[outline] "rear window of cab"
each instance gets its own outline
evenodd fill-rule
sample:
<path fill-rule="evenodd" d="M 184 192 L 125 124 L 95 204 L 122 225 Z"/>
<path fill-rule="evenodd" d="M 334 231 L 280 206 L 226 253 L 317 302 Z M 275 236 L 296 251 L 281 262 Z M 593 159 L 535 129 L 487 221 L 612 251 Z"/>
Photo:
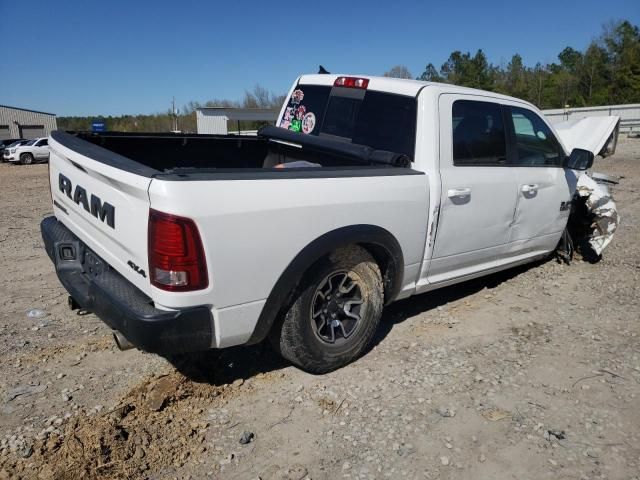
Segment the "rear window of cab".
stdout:
<path fill-rule="evenodd" d="M 280 120 L 279 127 L 288 129 L 306 134 L 335 139 L 356 144 L 368 146 L 375 149 L 404 154 L 410 158 L 414 158 L 417 109 L 417 101 L 415 97 L 363 89 L 299 84 L 289 98 L 284 114 Z"/>

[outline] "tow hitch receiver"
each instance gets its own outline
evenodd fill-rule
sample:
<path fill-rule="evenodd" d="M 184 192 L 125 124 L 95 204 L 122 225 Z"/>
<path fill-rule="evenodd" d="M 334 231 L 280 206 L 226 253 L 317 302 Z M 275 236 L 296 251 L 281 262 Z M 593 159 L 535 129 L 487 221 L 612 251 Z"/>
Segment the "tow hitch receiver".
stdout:
<path fill-rule="evenodd" d="M 54 250 L 56 257 L 55 265 L 58 271 L 78 270 L 82 271 L 82 266 L 81 261 L 82 257 L 81 252 L 81 246 L 79 241 L 61 241 L 55 243 Z"/>

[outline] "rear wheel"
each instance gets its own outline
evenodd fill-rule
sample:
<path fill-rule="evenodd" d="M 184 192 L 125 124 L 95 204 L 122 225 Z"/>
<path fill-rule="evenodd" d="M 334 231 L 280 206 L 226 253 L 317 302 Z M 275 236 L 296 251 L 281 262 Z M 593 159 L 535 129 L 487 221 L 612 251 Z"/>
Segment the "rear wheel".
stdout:
<path fill-rule="evenodd" d="M 34 159 L 33 155 L 29 153 L 24 153 L 20 155 L 20 162 L 24 165 L 32 164 Z"/>
<path fill-rule="evenodd" d="M 383 309 L 384 294 L 380 269 L 371 255 L 363 247 L 351 246 L 336 251 L 320 260 L 304 277 L 301 290 L 286 314 L 280 329 L 272 333 L 272 341 L 283 357 L 304 370 L 315 373 L 324 373 L 346 365 L 362 354 L 369 345 L 377 329 Z"/>

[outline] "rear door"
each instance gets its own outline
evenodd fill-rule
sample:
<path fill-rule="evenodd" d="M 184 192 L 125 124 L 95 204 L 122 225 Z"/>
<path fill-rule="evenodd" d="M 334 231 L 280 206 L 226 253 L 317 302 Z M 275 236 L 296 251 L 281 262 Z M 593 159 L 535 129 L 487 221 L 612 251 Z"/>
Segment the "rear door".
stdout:
<path fill-rule="evenodd" d="M 509 229 L 514 215 L 516 200 L 515 186 L 507 162 L 508 146 L 501 105 L 489 97 L 470 95 L 446 94 L 439 97 L 440 132 L 440 172 L 442 187 L 439 218 L 435 239 L 434 250 L 428 276 L 429 283 L 436 283 L 468 275 L 491 267 L 509 239 Z"/>
<path fill-rule="evenodd" d="M 504 106 L 508 129 L 511 135 L 514 154 L 511 160 L 514 177 L 517 183 L 517 198 L 516 211 L 510 232 L 508 254 L 517 255 L 546 251 L 554 249 L 565 226 L 570 212 L 570 206 L 577 179 L 573 171 L 565 171 L 562 167 L 565 151 L 546 122 L 534 111 L 523 106 Z"/>
<path fill-rule="evenodd" d="M 151 290 L 148 276 L 147 241 L 147 230 L 149 210 L 148 188 L 152 178 L 135 173 L 135 168 L 126 168 L 131 165 L 140 165 L 128 159 L 67 134 L 55 131 L 49 141 L 51 150 L 49 169 L 54 215 L 97 254 L 137 287 L 149 295 Z"/>

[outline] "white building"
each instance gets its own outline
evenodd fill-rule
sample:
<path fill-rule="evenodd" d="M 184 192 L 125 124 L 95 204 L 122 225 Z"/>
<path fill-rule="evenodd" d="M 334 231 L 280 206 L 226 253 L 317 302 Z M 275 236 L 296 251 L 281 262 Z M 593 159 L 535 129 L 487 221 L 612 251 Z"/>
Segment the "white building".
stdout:
<path fill-rule="evenodd" d="M 277 119 L 279 113 L 279 109 L 240 108 L 214 107 L 205 107 L 196 109 L 197 131 L 198 134 L 215 134 L 224 135 L 228 134 L 227 121 L 237 121 L 237 130 L 241 131 L 239 122 L 244 121 L 262 121 L 274 123 Z"/>
<path fill-rule="evenodd" d="M 0 140 L 25 138 L 29 139 L 47 136 L 51 133 L 51 131 L 57 129 L 56 116 L 55 114 L 36 111 L 13 107 L 0 105 Z"/>

